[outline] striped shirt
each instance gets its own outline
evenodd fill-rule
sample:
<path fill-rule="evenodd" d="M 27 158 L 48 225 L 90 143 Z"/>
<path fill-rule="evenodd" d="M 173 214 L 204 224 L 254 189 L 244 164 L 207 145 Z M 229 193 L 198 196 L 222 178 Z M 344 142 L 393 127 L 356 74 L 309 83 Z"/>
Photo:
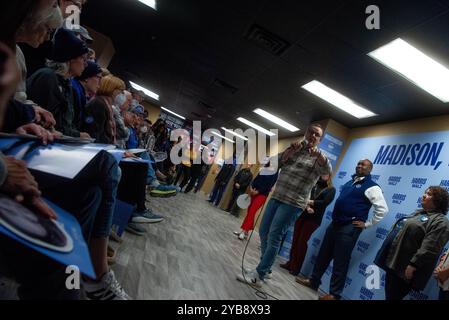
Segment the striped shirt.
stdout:
<path fill-rule="evenodd" d="M 319 164 L 316 156 L 311 156 L 305 147 L 302 147 L 301 149 L 295 152 L 285 161 L 281 160 L 282 154 L 279 155 L 280 170 L 279 175 L 272 198 L 299 208 L 305 209 L 310 196 L 311 191 L 321 175 L 330 175 L 332 171 L 331 165 L 328 159 L 324 156 L 326 163 L 322 166 Z"/>

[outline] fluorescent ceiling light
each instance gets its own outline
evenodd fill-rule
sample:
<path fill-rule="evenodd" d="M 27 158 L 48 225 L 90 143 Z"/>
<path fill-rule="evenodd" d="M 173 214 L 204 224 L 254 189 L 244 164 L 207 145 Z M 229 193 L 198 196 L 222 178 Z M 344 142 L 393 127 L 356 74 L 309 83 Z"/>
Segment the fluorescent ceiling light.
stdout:
<path fill-rule="evenodd" d="M 247 138 L 246 137 L 236 133 L 234 131 L 227 129 L 223 127 L 222 128 L 222 129 L 229 133 L 238 137 L 246 141 L 249 139 Z"/>
<path fill-rule="evenodd" d="M 449 69 L 437 62 L 402 39 L 399 38 L 367 54 L 384 65 L 398 73 L 416 85 L 445 103 L 449 101 Z"/>
<path fill-rule="evenodd" d="M 156 100 L 159 100 L 159 95 L 139 85 L 135 83 L 130 81 L 131 86 L 135 89 L 138 90 L 143 91 L 145 95 L 146 95 Z"/>
<path fill-rule="evenodd" d="M 292 132 L 295 132 L 300 130 L 300 129 L 287 122 L 276 116 L 262 109 L 258 108 L 253 111 L 254 112 L 263 117 L 284 128 Z"/>
<path fill-rule="evenodd" d="M 345 96 L 316 80 L 309 82 L 301 87 L 310 92 L 333 105 L 357 118 L 366 118 L 376 116 L 374 113 L 362 107 L 355 102 Z"/>
<path fill-rule="evenodd" d="M 166 108 L 161 106 L 161 109 L 178 117 L 184 120 L 186 119 L 186 118 Z"/>
<path fill-rule="evenodd" d="M 156 5 L 156 0 L 138 0 L 142 3 L 154 9 L 155 10 L 157 10 Z"/>
<path fill-rule="evenodd" d="M 212 131 L 212 135 L 213 134 L 226 140 L 230 142 L 235 143 L 234 141 L 226 137 L 215 131 Z"/>
<path fill-rule="evenodd" d="M 237 120 L 251 127 L 252 127 L 257 130 L 264 133 L 269 136 L 273 136 L 276 134 L 272 132 L 250 121 L 244 118 L 240 117 L 236 119 Z"/>

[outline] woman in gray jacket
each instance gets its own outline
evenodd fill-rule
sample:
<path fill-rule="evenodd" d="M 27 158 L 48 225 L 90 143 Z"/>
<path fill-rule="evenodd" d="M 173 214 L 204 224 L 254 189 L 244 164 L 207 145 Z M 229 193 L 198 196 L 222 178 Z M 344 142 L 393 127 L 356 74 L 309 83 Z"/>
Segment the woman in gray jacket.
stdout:
<path fill-rule="evenodd" d="M 449 222 L 446 216 L 449 204 L 449 195 L 445 188 L 438 186 L 431 186 L 425 192 L 421 200 L 422 208 L 411 215 L 401 219 L 396 222 L 386 239 L 376 258 L 376 263 L 386 271 L 385 286 L 385 300 L 401 300 L 412 290 L 418 291 L 423 290 L 432 274 L 440 254 L 449 238 Z"/>

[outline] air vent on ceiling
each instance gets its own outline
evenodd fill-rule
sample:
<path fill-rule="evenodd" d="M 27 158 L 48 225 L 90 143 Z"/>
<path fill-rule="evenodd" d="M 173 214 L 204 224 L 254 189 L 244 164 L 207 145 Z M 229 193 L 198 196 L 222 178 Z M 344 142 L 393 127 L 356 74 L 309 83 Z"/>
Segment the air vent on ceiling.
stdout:
<path fill-rule="evenodd" d="M 227 91 L 232 94 L 235 94 L 238 90 L 239 89 L 235 87 L 220 79 L 216 78 L 217 79 L 214 79 L 213 85 L 214 85 L 223 89 Z"/>
<path fill-rule="evenodd" d="M 290 45 L 288 42 L 275 34 L 262 27 L 258 25 L 253 24 L 245 36 L 247 40 L 268 51 L 277 56 L 281 55 Z"/>

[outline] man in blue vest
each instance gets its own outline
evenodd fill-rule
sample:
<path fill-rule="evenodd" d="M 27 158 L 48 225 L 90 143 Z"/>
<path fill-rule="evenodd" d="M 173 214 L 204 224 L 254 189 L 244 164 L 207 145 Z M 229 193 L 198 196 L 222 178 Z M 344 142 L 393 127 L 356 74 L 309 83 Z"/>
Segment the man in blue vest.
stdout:
<path fill-rule="evenodd" d="M 341 298 L 341 294 L 344 288 L 347 273 L 353 249 L 363 229 L 370 227 L 382 220 L 388 210 L 381 188 L 371 178 L 370 174 L 373 168 L 372 162 L 367 159 L 359 161 L 356 167 L 356 172 L 352 177 L 352 179 L 342 186 L 341 192 L 335 204 L 332 216 L 332 221 L 327 229 L 320 248 L 312 274 L 311 279 L 296 278 L 296 282 L 313 289 L 317 290 L 321 282 L 321 278 L 332 260 L 334 260 L 329 293 L 319 298 L 321 300 L 337 300 Z M 372 206 L 374 209 L 372 220 L 367 221 L 369 212 Z"/>

